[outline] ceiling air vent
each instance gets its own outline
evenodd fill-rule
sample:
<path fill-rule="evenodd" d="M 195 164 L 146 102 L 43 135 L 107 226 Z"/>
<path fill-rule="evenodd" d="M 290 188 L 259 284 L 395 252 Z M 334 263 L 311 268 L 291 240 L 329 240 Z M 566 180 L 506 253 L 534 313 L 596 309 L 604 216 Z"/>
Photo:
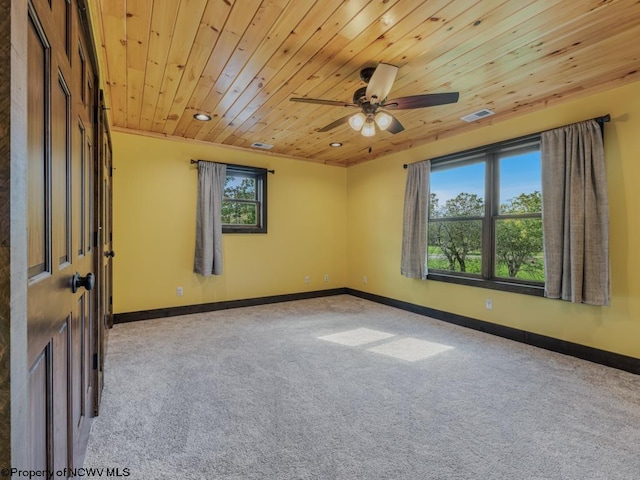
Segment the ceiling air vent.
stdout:
<path fill-rule="evenodd" d="M 472 122 L 479 119 L 495 114 L 496 113 L 488 109 L 483 109 L 468 115 L 461 117 L 461 121 L 462 120 L 466 122 Z"/>
<path fill-rule="evenodd" d="M 255 142 L 251 144 L 251 147 L 267 150 L 269 150 L 274 147 L 273 146 L 273 145 L 265 143 L 257 142 Z"/>

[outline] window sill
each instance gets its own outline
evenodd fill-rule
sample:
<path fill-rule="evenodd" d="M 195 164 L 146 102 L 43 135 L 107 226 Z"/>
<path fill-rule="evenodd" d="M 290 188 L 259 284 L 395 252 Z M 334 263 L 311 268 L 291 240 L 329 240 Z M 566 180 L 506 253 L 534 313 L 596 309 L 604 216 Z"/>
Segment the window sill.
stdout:
<path fill-rule="evenodd" d="M 222 233 L 225 234 L 266 234 L 267 232 L 266 228 L 259 228 L 253 227 L 249 228 L 235 227 L 223 227 Z"/>
<path fill-rule="evenodd" d="M 524 284 L 498 280 L 488 280 L 480 278 L 457 276 L 437 272 L 427 274 L 427 280 L 439 281 L 457 284 L 477 287 L 489 289 L 530 295 L 544 297 L 544 286 L 540 285 Z"/>

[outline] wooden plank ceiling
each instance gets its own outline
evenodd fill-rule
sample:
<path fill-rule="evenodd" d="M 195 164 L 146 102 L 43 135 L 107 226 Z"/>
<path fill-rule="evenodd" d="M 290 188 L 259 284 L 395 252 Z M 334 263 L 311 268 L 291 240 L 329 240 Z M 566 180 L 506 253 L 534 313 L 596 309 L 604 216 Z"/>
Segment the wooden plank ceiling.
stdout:
<path fill-rule="evenodd" d="M 640 1 L 634 0 L 231 0 L 96 0 L 93 15 L 112 129 L 199 140 L 249 149 L 254 142 L 272 144 L 272 153 L 325 163 L 347 166 L 536 110 L 545 106 L 640 79 Z M 406 129 L 395 135 L 383 131 L 368 139 L 345 124 L 323 134 L 317 130 L 356 109 L 290 102 L 290 97 L 308 97 L 351 102 L 355 90 L 366 85 L 358 74 L 363 67 L 376 66 L 380 61 L 400 67 L 389 98 L 429 93 L 460 92 L 460 100 L 454 104 L 393 112 Z M 470 124 L 459 118 L 485 108 L 493 110 L 495 115 Z M 200 111 L 213 116 L 210 122 L 199 122 L 192 117 Z M 342 148 L 330 148 L 329 142 L 342 142 Z"/>

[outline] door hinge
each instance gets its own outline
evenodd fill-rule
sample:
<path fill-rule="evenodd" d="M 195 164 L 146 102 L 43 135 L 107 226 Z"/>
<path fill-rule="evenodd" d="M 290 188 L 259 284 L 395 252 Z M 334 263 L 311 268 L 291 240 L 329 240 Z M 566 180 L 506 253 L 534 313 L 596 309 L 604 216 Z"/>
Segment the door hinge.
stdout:
<path fill-rule="evenodd" d="M 95 353 L 93 355 L 93 369 L 96 370 L 98 369 L 98 355 L 99 354 Z"/>
<path fill-rule="evenodd" d="M 109 298 L 109 305 L 112 305 L 113 303 L 113 298 L 111 295 Z"/>

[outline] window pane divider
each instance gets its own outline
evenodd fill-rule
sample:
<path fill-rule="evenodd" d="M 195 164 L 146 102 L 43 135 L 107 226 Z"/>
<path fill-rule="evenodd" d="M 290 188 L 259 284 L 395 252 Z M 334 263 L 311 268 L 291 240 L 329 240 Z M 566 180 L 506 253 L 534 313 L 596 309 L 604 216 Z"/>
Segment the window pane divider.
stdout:
<path fill-rule="evenodd" d="M 538 218 L 542 218 L 542 213 L 525 213 L 521 214 L 505 214 L 495 215 L 493 218 L 497 220 L 502 219 L 515 219 Z"/>
<path fill-rule="evenodd" d="M 486 218 L 483 216 L 462 216 L 458 217 L 443 217 L 429 218 L 428 221 L 431 222 L 443 222 L 466 221 L 482 221 Z"/>

